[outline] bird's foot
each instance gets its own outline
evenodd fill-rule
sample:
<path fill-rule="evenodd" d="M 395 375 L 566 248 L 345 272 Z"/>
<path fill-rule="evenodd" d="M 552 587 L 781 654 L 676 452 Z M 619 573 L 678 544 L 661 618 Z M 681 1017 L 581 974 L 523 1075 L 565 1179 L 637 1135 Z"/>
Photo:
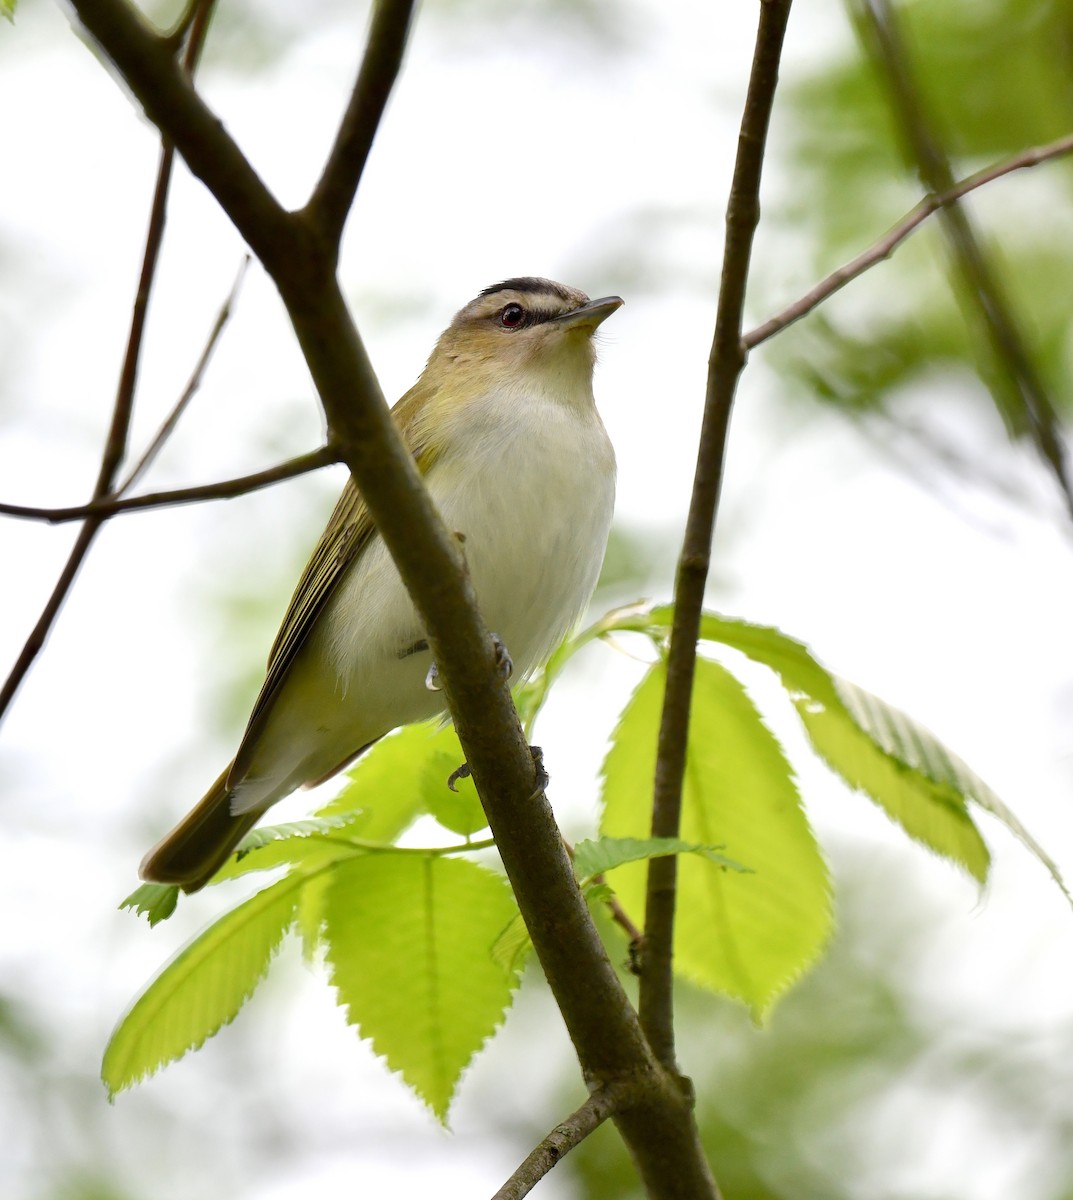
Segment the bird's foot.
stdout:
<path fill-rule="evenodd" d="M 513 672 L 513 662 L 505 645 L 495 632 L 491 633 L 497 669 L 503 679 L 509 679 Z M 438 665 L 433 661 L 426 675 L 425 686 L 429 691 L 440 691 Z M 428 648 L 425 642 L 423 648 Z"/>
<path fill-rule="evenodd" d="M 437 664 L 433 661 L 426 675 L 425 682 L 425 687 L 430 691 L 436 692 L 441 690 L 439 683 L 439 676 Z"/>
<path fill-rule="evenodd" d="M 447 786 L 453 792 L 457 792 L 456 784 L 458 780 L 471 777 L 471 768 L 467 762 L 464 762 L 450 774 L 447 780 Z"/>
<path fill-rule="evenodd" d="M 544 758 L 542 748 L 531 744 L 529 748 L 533 763 L 534 771 L 534 787 L 529 799 L 534 798 L 545 790 L 550 782 L 550 778 L 544 766 Z M 463 762 L 448 778 L 447 785 L 450 790 L 457 791 L 455 784 L 460 780 L 471 776 L 471 769 L 468 763 Z"/>
<path fill-rule="evenodd" d="M 513 673 L 513 661 L 505 645 L 498 635 L 492 631 L 491 635 L 497 667 L 502 678 L 506 680 L 510 678 Z"/>

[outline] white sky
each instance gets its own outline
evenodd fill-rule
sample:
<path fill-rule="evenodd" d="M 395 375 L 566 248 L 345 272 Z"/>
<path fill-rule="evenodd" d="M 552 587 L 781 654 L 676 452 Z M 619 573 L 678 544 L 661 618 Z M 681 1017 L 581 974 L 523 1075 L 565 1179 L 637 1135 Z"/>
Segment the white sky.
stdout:
<path fill-rule="evenodd" d="M 613 48 L 486 7 L 461 30 L 429 3 L 363 185 L 344 259 L 343 276 L 387 395 L 402 394 L 449 315 L 484 285 L 514 274 L 545 274 L 599 295 L 621 290 L 628 304 L 606 327 L 596 393 L 620 458 L 619 518 L 625 526 L 674 527 L 687 501 L 713 314 L 723 208 L 752 36 L 752 6 L 637 0 L 621 10 L 625 37 Z M 1030 457 L 1007 449 L 995 424 L 947 391 L 940 419 L 968 449 L 1001 461 L 1035 503 L 1018 507 L 957 481 L 939 498 L 906 479 L 834 416 L 792 422 L 760 353 L 746 377 L 732 433 L 715 603 L 803 638 L 833 667 L 923 720 L 992 784 L 1072 877 L 1073 552 L 1055 504 Z M 265 651 L 228 634 L 205 607 L 264 573 L 283 602 L 336 483 L 321 479 L 235 503 L 118 520 L 105 531 L 6 726 L 0 762 L 4 986 L 36 1011 L 74 1072 L 93 1076 L 109 1027 L 149 974 L 221 901 L 201 895 L 177 925 L 154 932 L 115 911 L 147 843 L 195 799 L 229 751 L 216 719 L 221 693 Z M 0 496 L 25 503 L 77 503 L 90 491 L 124 340 L 157 151 L 151 132 L 52 5 L 26 3 L 15 27 L 0 29 Z M 323 985 L 304 983 L 284 1005 L 253 1007 L 239 1019 L 263 1036 L 261 1068 L 277 1088 L 324 1095 L 326 1127 L 367 1130 L 357 1151 L 331 1145 L 259 1163 L 249 1114 L 235 1114 L 226 1083 L 234 1064 L 208 1048 L 108 1109 L 96 1093 L 87 1098 L 86 1136 L 105 1140 L 145 1197 L 231 1194 L 280 1200 L 362 1187 L 358 1194 L 490 1194 L 521 1156 L 483 1133 L 480 1067 L 461 1093 L 454 1138 L 444 1137 L 344 1026 Z M 801 778 L 821 832 L 847 853 L 899 863 L 905 888 L 940 897 L 952 914 L 935 939 L 923 994 L 1024 1037 L 1069 1017 L 1073 921 L 1057 890 L 1017 844 L 989 822 L 995 879 L 981 904 L 970 886 L 804 765 Z M 320 436 L 319 410 L 271 289 L 255 267 L 201 396 L 150 481 L 153 488 L 236 475 L 313 447 Z M 263 74 L 231 74 L 210 58 L 203 87 L 240 143 L 285 203 L 304 200 L 347 92 L 363 22 L 326 7 L 323 33 L 297 39 Z M 235 272 L 243 248 L 198 185 L 179 173 L 143 372 L 134 442 L 138 446 L 178 393 Z M 583 827 L 606 731 L 636 669 L 604 655 L 547 712 L 540 739 L 554 767 L 553 801 L 565 822 Z M 74 530 L 0 521 L 0 664 L 13 661 L 63 562 Z M 967 1200 L 1039 1195 L 977 1150 L 975 1166 L 953 1153 L 927 1157 L 927 1187 Z M 786 75 L 847 37 L 836 5 L 801 3 L 791 26 Z M 0 1190 L 13 1197 L 34 1196 L 34 1138 L 0 1149 Z M 643 258 L 657 273 L 634 284 L 617 256 L 643 212 L 666 224 Z M 183 1113 L 172 1142 L 139 1158 L 139 1130 L 164 1105 Z M 518 1119 L 549 1127 L 562 1115 L 535 1101 Z M 17 1120 L 18 1097 L 0 1084 L 0 1123 Z M 526 1013 L 508 1028 L 510 1051 L 525 1055 Z M 243 542 L 247 513 L 266 540 Z M 229 1148 L 224 1134 L 234 1120 L 245 1133 Z M 565 1184 L 549 1181 L 541 1195 L 566 1197 Z M 900 214 L 878 213 L 877 234 Z"/>

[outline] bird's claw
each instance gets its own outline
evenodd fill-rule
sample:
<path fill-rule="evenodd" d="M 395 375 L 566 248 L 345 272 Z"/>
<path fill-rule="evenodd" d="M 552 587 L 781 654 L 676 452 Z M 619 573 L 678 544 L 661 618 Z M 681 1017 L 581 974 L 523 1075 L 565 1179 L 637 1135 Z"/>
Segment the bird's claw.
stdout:
<path fill-rule="evenodd" d="M 544 758 L 542 748 L 531 744 L 529 748 L 534 768 L 534 787 L 529 799 L 534 798 L 545 791 L 550 781 L 550 777 L 544 766 Z M 447 780 L 447 786 L 452 792 L 457 792 L 456 783 L 461 779 L 471 777 L 471 769 L 468 763 L 464 762 L 450 774 Z"/>
<path fill-rule="evenodd" d="M 447 786 L 453 792 L 457 792 L 456 783 L 460 779 L 471 777 L 471 770 L 468 762 L 464 762 L 451 773 L 447 780 Z"/>
<path fill-rule="evenodd" d="M 492 640 L 497 670 L 503 679 L 509 679 L 513 672 L 513 662 L 505 645 L 498 635 L 493 632 L 490 636 Z M 439 673 L 437 664 L 433 662 L 430 666 L 424 681 L 426 689 L 435 692 L 442 690 L 439 683 Z"/>
<path fill-rule="evenodd" d="M 534 788 L 530 798 L 534 798 L 545 791 L 550 781 L 550 777 L 544 766 L 544 756 L 541 746 L 529 745 L 534 768 Z"/>
<path fill-rule="evenodd" d="M 491 637 L 494 649 L 497 669 L 504 680 L 509 679 L 513 672 L 513 661 L 505 645 L 497 633 L 491 632 Z"/>

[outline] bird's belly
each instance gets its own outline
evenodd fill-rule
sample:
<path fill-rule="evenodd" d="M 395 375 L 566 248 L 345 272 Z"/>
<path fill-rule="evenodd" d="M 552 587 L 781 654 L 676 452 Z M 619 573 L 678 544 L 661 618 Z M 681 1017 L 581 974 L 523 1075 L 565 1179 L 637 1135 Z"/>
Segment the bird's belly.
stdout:
<path fill-rule="evenodd" d="M 570 426 L 559 440 L 544 427 L 529 439 L 515 439 L 480 470 L 480 478 L 466 477 L 467 463 L 456 464 L 429 483 L 447 528 L 464 536 L 462 548 L 484 621 L 501 639 L 513 659 L 516 682 L 541 664 L 580 616 L 593 591 L 603 559 L 614 502 L 614 469 L 608 461 L 592 461 L 595 451 L 611 452 L 601 425 L 592 430 L 600 439 L 592 446 L 578 443 L 576 426 Z"/>
<path fill-rule="evenodd" d="M 580 616 L 593 591 L 601 565 L 613 508 L 614 463 L 602 426 L 594 427 L 592 445 L 578 443 L 576 424 L 558 441 L 543 429 L 531 439 L 515 439 L 475 471 L 464 454 L 434 466 L 426 481 L 449 531 L 463 534 L 463 550 L 485 624 L 501 638 L 514 664 L 515 683 L 542 663 Z M 341 582 L 290 671 L 261 737 L 235 809 L 259 806 L 270 793 L 281 793 L 330 773 L 363 746 L 399 726 L 433 717 L 444 710 L 442 693 L 429 691 L 424 682 L 432 661 L 421 622 L 382 540 L 374 536 Z"/>

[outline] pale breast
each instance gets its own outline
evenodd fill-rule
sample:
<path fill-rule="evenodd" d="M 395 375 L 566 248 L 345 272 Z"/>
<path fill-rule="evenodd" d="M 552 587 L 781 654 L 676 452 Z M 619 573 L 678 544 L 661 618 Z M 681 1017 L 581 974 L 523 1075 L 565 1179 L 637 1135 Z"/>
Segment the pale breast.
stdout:
<path fill-rule="evenodd" d="M 464 553 L 486 624 L 501 637 L 513 659 L 517 679 L 540 664 L 573 625 L 589 601 L 601 567 L 614 505 L 615 469 L 613 450 L 593 405 L 582 411 L 530 396 L 514 403 L 510 421 L 504 422 L 501 407 L 485 422 L 469 421 L 472 449 L 436 466 L 428 477 L 429 488 L 449 529 L 465 534 Z"/>

